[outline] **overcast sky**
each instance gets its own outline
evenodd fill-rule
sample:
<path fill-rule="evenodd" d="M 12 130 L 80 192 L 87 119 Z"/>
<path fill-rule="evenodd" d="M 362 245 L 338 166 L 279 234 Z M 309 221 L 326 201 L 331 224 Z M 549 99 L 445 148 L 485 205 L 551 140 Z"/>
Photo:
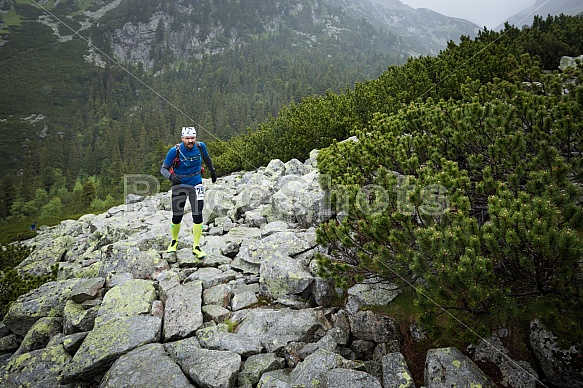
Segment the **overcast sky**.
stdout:
<path fill-rule="evenodd" d="M 403 3 L 415 8 L 427 8 L 448 16 L 456 17 L 468 20 L 476 24 L 480 27 L 486 26 L 490 29 L 493 29 L 505 21 L 509 17 L 526 8 L 535 4 L 536 0 L 399 0 Z"/>

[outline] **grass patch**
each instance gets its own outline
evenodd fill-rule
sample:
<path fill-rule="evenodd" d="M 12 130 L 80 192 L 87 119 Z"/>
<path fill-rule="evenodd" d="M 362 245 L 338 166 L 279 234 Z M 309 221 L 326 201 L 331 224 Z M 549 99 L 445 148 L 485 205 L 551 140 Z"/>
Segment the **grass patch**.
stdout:
<path fill-rule="evenodd" d="M 10 30 L 10 28 L 14 26 L 18 26 L 21 24 L 22 20 L 21 18 L 15 10 L 11 10 L 11 11 L 1 15 L 2 21 L 4 23 L 1 30 L 2 34 L 8 34 Z"/>
<path fill-rule="evenodd" d="M 223 322 L 228 328 L 228 332 L 230 333 L 234 333 L 239 323 L 240 322 L 229 320 L 231 319 L 228 319 Z"/>

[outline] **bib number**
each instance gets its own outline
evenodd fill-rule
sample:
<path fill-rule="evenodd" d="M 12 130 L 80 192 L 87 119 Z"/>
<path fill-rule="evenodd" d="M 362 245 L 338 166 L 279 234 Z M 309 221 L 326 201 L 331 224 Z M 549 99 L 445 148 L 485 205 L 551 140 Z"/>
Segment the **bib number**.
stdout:
<path fill-rule="evenodd" d="M 204 188 L 202 184 L 201 184 L 194 186 L 196 193 L 197 201 L 203 201 L 204 199 Z"/>

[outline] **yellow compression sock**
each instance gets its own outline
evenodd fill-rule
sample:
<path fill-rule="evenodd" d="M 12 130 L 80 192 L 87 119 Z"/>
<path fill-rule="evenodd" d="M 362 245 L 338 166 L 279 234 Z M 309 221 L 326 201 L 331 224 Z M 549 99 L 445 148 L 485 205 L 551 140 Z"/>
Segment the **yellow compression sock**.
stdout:
<path fill-rule="evenodd" d="M 203 224 L 199 224 L 194 224 L 193 227 L 193 253 L 195 253 L 198 258 L 204 258 L 206 255 L 206 253 L 200 249 L 200 240 L 202 233 L 203 228 Z"/>
<path fill-rule="evenodd" d="M 178 224 L 171 223 L 171 232 L 172 240 L 176 240 L 177 242 L 178 238 L 181 224 L 180 223 Z"/>
<path fill-rule="evenodd" d="M 193 235 L 194 243 L 193 245 L 194 247 L 199 246 L 203 228 L 203 224 L 194 224 L 193 227 Z"/>
<path fill-rule="evenodd" d="M 180 224 L 177 224 L 171 223 L 171 233 L 172 239 L 169 246 L 168 247 L 167 252 L 176 252 L 178 243 L 178 238 L 180 230 Z"/>

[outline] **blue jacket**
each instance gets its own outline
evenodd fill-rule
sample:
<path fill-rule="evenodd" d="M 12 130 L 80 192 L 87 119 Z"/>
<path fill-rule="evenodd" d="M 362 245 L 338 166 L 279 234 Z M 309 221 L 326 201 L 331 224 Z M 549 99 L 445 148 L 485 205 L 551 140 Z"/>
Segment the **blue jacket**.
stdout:
<path fill-rule="evenodd" d="M 211 159 L 208 153 L 206 146 L 203 142 L 197 142 L 190 151 L 185 147 L 184 143 L 180 143 L 180 149 L 179 156 L 180 162 L 178 166 L 174 169 L 174 173 L 181 179 L 181 183 L 195 186 L 202 183 L 201 169 L 203 160 L 211 172 L 214 171 Z M 176 156 L 176 148 L 172 147 L 168 152 L 165 158 L 160 171 L 163 176 L 168 180 L 171 175 L 169 170 Z"/>

